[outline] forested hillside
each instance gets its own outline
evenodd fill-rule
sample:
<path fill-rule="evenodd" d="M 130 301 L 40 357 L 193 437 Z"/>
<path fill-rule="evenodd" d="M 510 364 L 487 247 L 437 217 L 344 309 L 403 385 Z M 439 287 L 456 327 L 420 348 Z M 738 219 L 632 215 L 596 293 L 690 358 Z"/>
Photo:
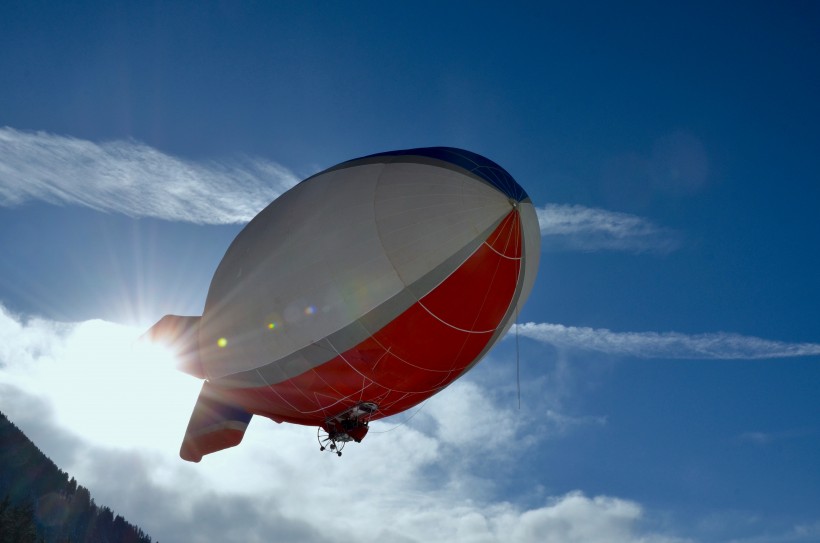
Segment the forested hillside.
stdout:
<path fill-rule="evenodd" d="M 86 488 L 60 469 L 35 446 L 19 429 L 0 412 L 0 543 L 151 543 L 152 539 L 138 527 L 131 524 L 107 507 L 97 505 Z"/>

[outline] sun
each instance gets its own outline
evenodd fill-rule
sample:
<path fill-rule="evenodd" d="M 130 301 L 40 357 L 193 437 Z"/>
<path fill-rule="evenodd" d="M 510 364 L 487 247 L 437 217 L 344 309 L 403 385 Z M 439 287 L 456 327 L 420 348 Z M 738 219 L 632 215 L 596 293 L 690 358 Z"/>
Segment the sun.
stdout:
<path fill-rule="evenodd" d="M 56 409 L 57 418 L 71 430 L 90 440 L 109 447 L 141 447 L 176 452 L 182 440 L 191 410 L 199 393 L 202 381 L 175 370 L 176 362 L 172 353 L 164 347 L 139 339 L 145 329 L 96 320 L 79 323 L 65 338 L 61 352 L 55 353 L 51 375 L 46 377 Z"/>

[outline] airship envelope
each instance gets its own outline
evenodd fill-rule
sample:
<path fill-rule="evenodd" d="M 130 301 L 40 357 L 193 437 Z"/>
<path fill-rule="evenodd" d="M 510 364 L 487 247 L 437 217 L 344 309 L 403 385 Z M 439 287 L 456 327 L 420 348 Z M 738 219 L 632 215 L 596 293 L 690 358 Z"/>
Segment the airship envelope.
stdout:
<path fill-rule="evenodd" d="M 346 441 L 362 441 L 370 421 L 400 413 L 439 392 L 473 366 L 508 330 L 533 286 L 539 260 L 540 231 L 535 211 L 525 191 L 502 167 L 477 154 L 456 148 L 434 147 L 381 153 L 345 162 L 302 181 L 262 210 L 235 238 L 215 272 L 201 317 L 166 316 L 149 331 L 150 337 L 174 344 L 184 370 L 205 380 L 182 445 L 181 457 L 198 462 L 203 455 L 239 444 L 252 414 L 290 423 L 320 427 L 320 445 L 339 453 Z"/>

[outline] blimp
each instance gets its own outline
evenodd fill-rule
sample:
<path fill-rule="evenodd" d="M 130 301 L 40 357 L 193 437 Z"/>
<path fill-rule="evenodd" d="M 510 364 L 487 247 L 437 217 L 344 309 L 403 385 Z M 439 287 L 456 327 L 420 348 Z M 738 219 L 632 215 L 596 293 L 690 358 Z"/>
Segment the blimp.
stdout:
<path fill-rule="evenodd" d="M 362 442 L 372 421 L 396 415 L 440 392 L 474 366 L 508 332 L 534 285 L 540 254 L 540 231 L 535 210 L 525 190 L 498 164 L 474 152 L 450 147 L 430 147 L 379 153 L 343 162 L 301 181 L 262 210 L 237 234 L 214 273 L 201 316 L 166 315 L 146 333 L 148 338 L 171 345 L 182 369 L 204 381 L 184 437 L 179 456 L 186 461 L 199 462 L 205 455 L 240 444 L 253 414 L 286 423 L 317 427 L 318 448 L 340 454 L 346 442 Z"/>

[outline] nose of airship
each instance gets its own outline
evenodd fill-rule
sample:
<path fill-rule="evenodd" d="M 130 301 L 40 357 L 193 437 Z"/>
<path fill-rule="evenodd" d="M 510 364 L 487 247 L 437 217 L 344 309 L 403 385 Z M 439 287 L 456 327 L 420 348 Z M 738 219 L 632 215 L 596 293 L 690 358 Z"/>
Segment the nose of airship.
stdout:
<path fill-rule="evenodd" d="M 511 203 L 524 201 L 529 198 L 526 192 L 505 169 L 493 161 L 481 155 L 467 150 L 450 147 L 428 147 L 406 150 L 392 151 L 371 155 L 351 162 L 379 159 L 385 160 L 389 157 L 395 157 L 400 160 L 410 160 L 422 162 L 426 159 L 433 163 L 446 164 L 453 168 L 465 171 L 497 190 L 509 198 Z"/>

